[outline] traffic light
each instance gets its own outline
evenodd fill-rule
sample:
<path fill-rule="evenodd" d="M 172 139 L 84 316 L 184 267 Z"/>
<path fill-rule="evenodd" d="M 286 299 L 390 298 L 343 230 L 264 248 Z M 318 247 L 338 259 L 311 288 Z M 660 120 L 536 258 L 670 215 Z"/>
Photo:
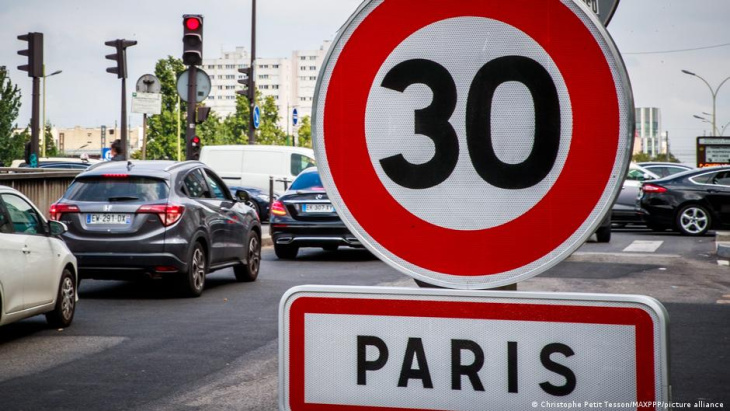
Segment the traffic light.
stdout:
<path fill-rule="evenodd" d="M 43 33 L 29 33 L 16 37 L 20 40 L 28 42 L 28 49 L 19 51 L 17 54 L 28 57 L 28 64 L 26 65 L 18 66 L 18 70 L 27 71 L 29 77 L 34 77 L 38 78 L 43 77 Z"/>
<path fill-rule="evenodd" d="M 210 107 L 202 106 L 197 106 L 196 109 L 196 116 L 195 121 L 197 124 L 201 124 L 206 121 L 209 115 L 211 109 Z"/>
<path fill-rule="evenodd" d="M 191 154 L 189 157 L 190 160 L 199 160 L 200 157 L 201 145 L 202 147 L 201 140 L 198 136 L 194 136 L 191 141 Z"/>
<path fill-rule="evenodd" d="M 203 54 L 203 15 L 183 15 L 183 25 L 184 29 L 183 44 L 183 63 L 189 66 L 202 64 Z"/>
<path fill-rule="evenodd" d="M 238 90 L 237 93 L 246 96 L 251 103 L 255 97 L 255 85 L 253 79 L 253 67 L 247 67 L 249 68 L 238 69 L 238 72 L 244 74 L 244 78 L 237 81 L 244 86 L 243 90 Z"/>
<path fill-rule="evenodd" d="M 113 74 L 117 74 L 118 79 L 127 78 L 126 49 L 137 44 L 138 41 L 121 39 L 114 40 L 105 42 L 105 45 L 116 48 L 116 52 L 112 54 L 106 55 L 106 59 L 112 60 L 118 62 L 116 67 L 107 68 L 106 71 Z"/>

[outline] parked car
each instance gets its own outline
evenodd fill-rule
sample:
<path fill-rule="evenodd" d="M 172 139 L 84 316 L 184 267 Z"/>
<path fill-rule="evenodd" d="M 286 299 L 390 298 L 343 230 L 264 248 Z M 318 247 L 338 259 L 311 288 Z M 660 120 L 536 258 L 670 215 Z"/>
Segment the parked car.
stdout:
<path fill-rule="evenodd" d="M 244 191 L 248 193 L 250 200 L 245 203 L 247 205 L 255 210 L 259 216 L 260 222 L 268 222 L 269 218 L 270 199 L 269 190 L 262 190 L 251 187 L 229 186 L 229 191 L 235 196 L 236 191 Z M 274 194 L 274 200 L 278 199 L 278 195 Z"/>
<path fill-rule="evenodd" d="M 631 163 L 626 177 L 622 185 L 622 188 L 617 199 L 612 208 L 611 219 L 612 224 L 619 227 L 625 226 L 628 224 L 645 224 L 643 210 L 639 207 L 638 201 L 641 182 L 659 179 L 658 175 L 635 163 Z"/>
<path fill-rule="evenodd" d="M 641 162 L 636 164 L 643 168 L 655 174 L 660 178 L 666 177 L 675 174 L 694 169 L 696 168 L 689 165 L 680 163 L 662 162 Z"/>
<path fill-rule="evenodd" d="M 146 276 L 154 278 L 171 277 L 176 279 L 182 291 L 189 296 L 199 296 L 203 291 L 206 274 L 215 270 L 232 266 L 237 281 L 255 281 L 259 272 L 261 243 L 261 227 L 258 215 L 244 203 L 250 200 L 245 192 L 239 192 L 240 197 L 234 197 L 223 182 L 211 169 L 196 161 L 178 163 L 167 161 L 102 162 L 77 176 L 63 197 L 50 207 L 51 218 L 66 223 L 69 230 L 62 236 L 78 259 L 80 278 L 129 280 Z"/>
<path fill-rule="evenodd" d="M 0 326 L 39 314 L 45 314 L 48 323 L 54 328 L 66 328 L 72 323 L 78 298 L 77 293 L 77 260 L 63 241 L 59 237 L 67 228 L 57 221 L 47 221 L 30 200 L 19 192 L 9 187 L 0 186 L 0 265 Z"/>
<path fill-rule="evenodd" d="M 38 168 L 68 169 L 77 170 L 84 170 L 94 164 L 95 164 L 101 161 L 97 160 L 85 158 L 70 158 L 58 157 L 56 158 L 40 158 L 38 164 Z M 14 160 L 10 166 L 14 168 L 24 168 L 29 167 L 24 160 Z"/>
<path fill-rule="evenodd" d="M 730 166 L 692 170 L 649 182 L 645 182 L 641 188 L 640 202 L 642 209 L 646 212 L 645 219 L 648 226 L 654 230 L 664 230 L 669 229 L 678 230 L 681 234 L 695 236 L 704 235 L 709 230 L 713 229 L 730 227 Z"/>
<path fill-rule="evenodd" d="M 339 246 L 362 247 L 361 243 L 347 228 L 335 211 L 324 189 L 317 168 L 309 168 L 301 173 L 294 181 L 287 192 L 271 205 L 270 231 L 276 255 L 281 259 L 295 259 L 299 249 L 303 247 L 319 247 L 329 251 L 336 251 Z"/>
<path fill-rule="evenodd" d="M 274 188 L 276 192 L 283 193 L 287 187 L 302 170 L 315 165 L 314 153 L 312 149 L 301 147 L 258 145 L 230 145 L 226 146 L 204 146 L 201 151 L 200 160 L 217 173 L 227 184 L 234 186 L 253 187 L 269 193 L 270 177 L 273 176 L 275 181 Z M 287 179 L 287 184 L 282 180 Z"/>

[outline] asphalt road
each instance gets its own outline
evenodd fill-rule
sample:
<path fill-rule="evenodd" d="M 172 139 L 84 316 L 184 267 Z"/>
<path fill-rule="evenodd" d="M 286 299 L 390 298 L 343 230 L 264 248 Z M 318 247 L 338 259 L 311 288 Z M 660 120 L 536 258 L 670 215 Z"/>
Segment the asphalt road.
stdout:
<path fill-rule="evenodd" d="M 280 296 L 289 288 L 301 284 L 388 285 L 413 287 L 415 283 L 362 250 L 342 250 L 335 253 L 311 250 L 295 261 L 279 261 L 267 247 L 259 280 L 251 284 L 236 283 L 230 269 L 212 274 L 201 299 L 179 299 L 161 282 L 134 283 L 86 281 L 81 285 L 81 299 L 73 326 L 63 330 L 49 330 L 41 316 L 0 328 L 0 410 L 220 410 L 277 410 L 277 315 Z M 730 407 L 730 291 L 730 268 L 719 266 L 713 252 L 713 237 L 690 239 L 671 234 L 631 231 L 615 233 L 610 244 L 587 243 L 572 257 L 545 274 L 519 284 L 519 290 L 599 292 L 647 294 L 662 301 L 670 313 L 670 355 L 671 381 L 675 401 L 716 401 Z M 625 251 L 637 245 L 636 240 L 642 252 Z"/>

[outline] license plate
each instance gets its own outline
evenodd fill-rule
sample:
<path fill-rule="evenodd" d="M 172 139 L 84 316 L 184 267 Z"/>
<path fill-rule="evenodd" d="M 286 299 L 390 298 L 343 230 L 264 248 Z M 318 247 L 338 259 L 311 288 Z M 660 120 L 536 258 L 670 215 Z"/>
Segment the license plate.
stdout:
<path fill-rule="evenodd" d="M 302 208 L 303 212 L 308 213 L 330 213 L 334 212 L 334 207 L 330 204 L 304 204 Z"/>
<path fill-rule="evenodd" d="M 103 214 L 87 214 L 86 221 L 87 224 L 98 224 L 121 225 L 126 225 L 131 224 L 131 214 L 117 214 L 105 213 Z"/>

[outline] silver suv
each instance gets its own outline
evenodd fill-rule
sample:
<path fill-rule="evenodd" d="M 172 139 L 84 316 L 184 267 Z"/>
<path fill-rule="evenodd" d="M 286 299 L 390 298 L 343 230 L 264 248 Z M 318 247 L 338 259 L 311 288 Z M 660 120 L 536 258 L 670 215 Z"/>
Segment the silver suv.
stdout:
<path fill-rule="evenodd" d="M 231 266 L 238 281 L 254 281 L 258 275 L 261 253 L 261 225 L 256 212 L 244 204 L 250 199 L 245 191 L 238 191 L 235 198 L 216 174 L 200 162 L 192 161 L 179 163 L 167 161 L 130 161 L 100 163 L 79 174 L 62 198 L 50 207 L 51 219 L 61 221 L 69 227 L 63 236 L 68 246 L 77 258 L 80 278 L 131 280 L 143 276 L 155 278 L 174 277 L 184 293 L 190 296 L 199 296 L 203 291 L 206 273 Z"/>

